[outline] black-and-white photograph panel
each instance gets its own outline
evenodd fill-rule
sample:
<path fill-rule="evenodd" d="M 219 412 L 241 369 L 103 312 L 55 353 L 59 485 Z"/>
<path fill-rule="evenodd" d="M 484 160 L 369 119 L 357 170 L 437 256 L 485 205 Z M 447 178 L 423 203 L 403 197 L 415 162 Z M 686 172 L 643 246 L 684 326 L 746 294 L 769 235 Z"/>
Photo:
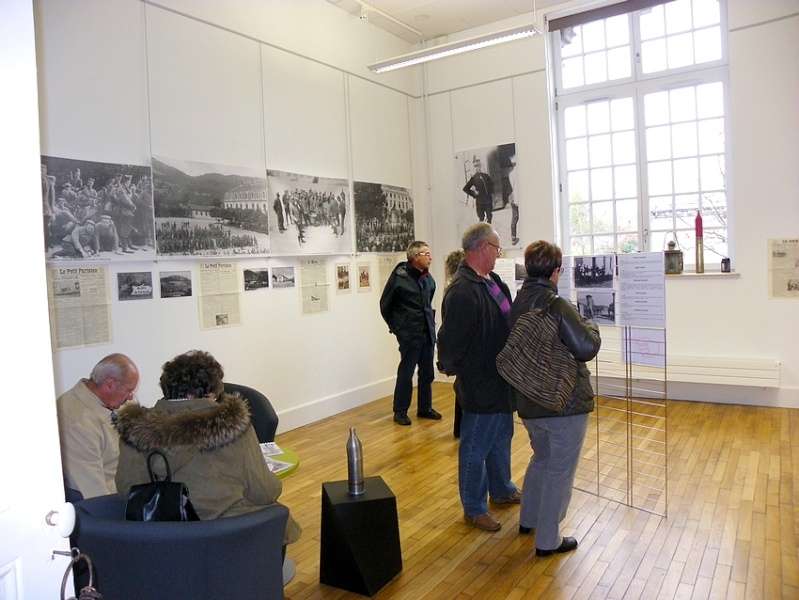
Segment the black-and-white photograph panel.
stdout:
<path fill-rule="evenodd" d="M 152 157 L 156 237 L 158 256 L 204 256 L 211 257 L 245 255 L 265 255 L 269 253 L 268 196 L 264 171 L 256 169 L 183 160 L 175 157 Z"/>
<path fill-rule="evenodd" d="M 272 281 L 272 285 L 275 289 L 284 288 L 294 288 L 296 285 L 296 281 L 295 270 L 293 266 L 287 266 L 283 267 L 273 267 L 271 277 Z"/>
<path fill-rule="evenodd" d="M 354 195 L 356 231 L 356 244 L 358 252 L 404 252 L 409 243 L 415 239 L 414 220 L 414 207 L 411 191 L 402 187 L 366 182 L 354 182 Z"/>
<path fill-rule="evenodd" d="M 192 296 L 192 283 L 190 271 L 163 271 L 159 273 L 161 298 L 165 298 L 188 297 Z"/>
<path fill-rule="evenodd" d="M 137 165 L 98 162 L 43 156 L 41 162 L 43 222 L 45 243 L 45 255 L 48 260 L 135 260 L 155 258 L 152 182 L 150 167 Z"/>
<path fill-rule="evenodd" d="M 118 287 L 118 297 L 119 301 L 153 299 L 153 284 L 151 272 L 131 272 L 127 273 L 117 273 Z"/>
<path fill-rule="evenodd" d="M 575 288 L 614 288 L 615 255 L 598 255 L 596 256 L 582 256 L 574 258 L 574 270 L 573 275 Z"/>
<path fill-rule="evenodd" d="M 616 313 L 616 290 L 577 290 L 577 307 L 580 314 L 584 317 L 594 321 L 601 325 L 611 325 L 615 323 Z"/>
<path fill-rule="evenodd" d="M 352 252 L 352 239 L 349 222 L 351 205 L 347 180 L 267 170 L 269 196 L 271 251 L 272 255 L 347 254 Z"/>
<path fill-rule="evenodd" d="M 518 228 L 520 216 L 519 212 L 518 199 L 514 193 L 514 187 L 517 175 L 515 142 L 486 148 L 466 150 L 455 154 L 455 219 L 459 234 L 475 222 L 484 221 L 492 224 L 500 236 L 501 243 L 505 248 L 516 247 L 523 248 L 519 235 Z"/>
<path fill-rule="evenodd" d="M 243 270 L 244 284 L 244 290 L 246 291 L 265 290 L 269 288 L 269 275 L 268 268 L 251 268 Z"/>

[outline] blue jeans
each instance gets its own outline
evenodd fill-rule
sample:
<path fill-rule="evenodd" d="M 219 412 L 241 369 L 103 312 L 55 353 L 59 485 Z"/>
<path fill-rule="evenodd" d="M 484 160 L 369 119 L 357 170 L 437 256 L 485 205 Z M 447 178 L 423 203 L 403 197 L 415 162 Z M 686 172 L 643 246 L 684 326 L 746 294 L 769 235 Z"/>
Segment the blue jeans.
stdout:
<path fill-rule="evenodd" d="M 464 513 L 469 516 L 475 516 L 488 512 L 487 495 L 496 498 L 509 497 L 518 490 L 511 480 L 510 454 L 512 437 L 514 432 L 513 417 L 512 413 L 475 414 L 463 411 L 460 432 L 459 457 L 459 490 Z"/>
<path fill-rule="evenodd" d="M 433 365 L 434 351 L 433 344 L 429 343 L 421 346 L 413 346 L 400 344 L 399 349 L 401 357 L 397 372 L 397 377 L 395 387 L 393 408 L 394 412 L 407 412 L 410 407 L 413 389 L 413 373 L 418 368 L 417 412 L 424 413 L 430 411 L 432 407 L 432 389 L 431 385 L 435 377 Z"/>
<path fill-rule="evenodd" d="M 544 550 L 558 549 L 562 541 L 559 524 L 566 516 L 571 498 L 575 474 L 586 433 L 589 417 L 588 413 L 579 415 L 521 420 L 528 432 L 534 453 L 527 468 L 523 486 L 519 522 L 523 526 L 536 529 L 536 548 Z"/>

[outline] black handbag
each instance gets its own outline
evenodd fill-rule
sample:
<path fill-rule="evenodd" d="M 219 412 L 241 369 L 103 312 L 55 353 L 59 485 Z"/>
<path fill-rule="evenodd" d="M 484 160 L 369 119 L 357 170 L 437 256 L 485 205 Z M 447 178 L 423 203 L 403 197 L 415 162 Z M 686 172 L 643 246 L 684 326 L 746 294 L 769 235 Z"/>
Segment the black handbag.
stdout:
<path fill-rule="evenodd" d="M 511 330 L 506 344 L 496 358 L 497 371 L 523 397 L 548 410 L 558 412 L 563 411 L 575 388 L 577 377 L 577 362 L 558 335 L 558 320 L 551 312 L 551 307 L 559 297 L 555 294 L 543 308 L 533 308 L 519 317 Z"/>
<path fill-rule="evenodd" d="M 150 482 L 131 486 L 126 504 L 125 513 L 126 520 L 137 521 L 196 521 L 200 520 L 189 498 L 189 490 L 184 483 L 172 481 L 170 467 L 165 455 L 159 451 L 152 451 L 147 458 L 147 466 Z M 164 479 L 160 479 L 152 471 L 152 461 L 155 456 L 160 456 L 165 464 L 166 474 Z"/>

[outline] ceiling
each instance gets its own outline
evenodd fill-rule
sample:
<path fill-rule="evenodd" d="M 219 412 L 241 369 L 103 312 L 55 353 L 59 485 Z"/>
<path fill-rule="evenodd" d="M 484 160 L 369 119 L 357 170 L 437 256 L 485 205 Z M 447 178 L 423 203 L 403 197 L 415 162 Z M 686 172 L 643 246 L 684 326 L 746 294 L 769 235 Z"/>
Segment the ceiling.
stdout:
<path fill-rule="evenodd" d="M 512 17 L 525 14 L 561 3 L 564 0 L 327 0 L 332 4 L 357 17 L 366 19 L 372 24 L 412 44 L 437 38 Z M 421 32 L 421 36 L 412 31 Z"/>

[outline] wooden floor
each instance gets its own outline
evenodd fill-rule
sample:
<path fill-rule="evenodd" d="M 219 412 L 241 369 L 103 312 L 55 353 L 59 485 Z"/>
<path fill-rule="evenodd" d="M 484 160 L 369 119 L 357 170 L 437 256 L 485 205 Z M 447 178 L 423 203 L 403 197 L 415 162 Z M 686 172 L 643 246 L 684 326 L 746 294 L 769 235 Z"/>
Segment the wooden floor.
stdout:
<path fill-rule="evenodd" d="M 359 595 L 319 583 L 321 483 L 347 479 L 345 445 L 350 427 L 355 426 L 363 445 L 366 476 L 381 476 L 397 497 L 404 570 L 373 597 L 379 599 L 433 599 L 606 598 L 611 599 L 704 598 L 799 599 L 799 410 L 670 401 L 668 408 L 668 497 L 667 518 L 576 490 L 562 530 L 581 542 L 576 552 L 545 558 L 535 557 L 533 536 L 518 535 L 518 506 L 492 507 L 503 528 L 495 533 L 479 531 L 463 521 L 457 486 L 457 441 L 452 437 L 453 399 L 451 384 L 435 383 L 434 406 L 445 416 L 443 421 L 416 420 L 410 428 L 394 425 L 389 397 L 278 436 L 277 444 L 296 451 L 302 459 L 298 470 L 284 481 L 283 501 L 304 529 L 301 539 L 288 547 L 288 555 L 297 562 L 297 574 L 284 590 L 291 600 L 364 598 Z M 531 453 L 526 432 L 517 418 L 512 457 L 513 478 L 520 486 Z"/>

